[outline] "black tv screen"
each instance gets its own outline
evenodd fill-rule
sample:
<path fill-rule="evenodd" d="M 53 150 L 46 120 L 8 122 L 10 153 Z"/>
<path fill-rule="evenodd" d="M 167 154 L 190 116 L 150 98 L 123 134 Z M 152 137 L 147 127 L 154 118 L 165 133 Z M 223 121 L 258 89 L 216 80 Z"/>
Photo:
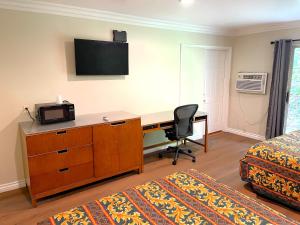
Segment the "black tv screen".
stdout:
<path fill-rule="evenodd" d="M 80 39 L 74 39 L 75 51 L 76 75 L 129 75 L 128 60 L 128 43 L 109 42 L 103 41 L 90 40 Z"/>

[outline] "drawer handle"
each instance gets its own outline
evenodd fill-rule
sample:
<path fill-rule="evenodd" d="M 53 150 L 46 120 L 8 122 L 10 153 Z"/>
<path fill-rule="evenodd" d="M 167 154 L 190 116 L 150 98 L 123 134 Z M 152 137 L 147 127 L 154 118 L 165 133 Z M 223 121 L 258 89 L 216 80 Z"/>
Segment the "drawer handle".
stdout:
<path fill-rule="evenodd" d="M 67 133 L 67 131 L 65 130 L 63 131 L 59 131 L 55 134 L 59 135 L 63 135 Z"/>
<path fill-rule="evenodd" d="M 120 122 L 115 122 L 111 123 L 111 126 L 118 126 L 126 123 L 126 121 L 118 121 Z"/>
<path fill-rule="evenodd" d="M 59 169 L 60 174 L 61 173 L 64 173 L 69 171 L 69 168 L 62 168 L 64 169 Z"/>
<path fill-rule="evenodd" d="M 63 154 L 68 152 L 68 149 L 65 149 L 57 151 L 58 154 Z"/>

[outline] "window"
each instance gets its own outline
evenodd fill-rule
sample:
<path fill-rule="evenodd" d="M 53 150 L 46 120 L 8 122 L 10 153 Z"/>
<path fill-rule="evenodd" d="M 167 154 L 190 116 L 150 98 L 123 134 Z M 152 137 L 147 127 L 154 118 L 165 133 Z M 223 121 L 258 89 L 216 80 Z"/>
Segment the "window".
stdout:
<path fill-rule="evenodd" d="M 300 47 L 295 47 L 294 49 L 292 63 L 291 76 L 291 80 L 289 94 L 289 98 L 288 111 L 286 123 L 286 131 L 287 133 L 292 131 L 299 130 L 300 130 Z"/>

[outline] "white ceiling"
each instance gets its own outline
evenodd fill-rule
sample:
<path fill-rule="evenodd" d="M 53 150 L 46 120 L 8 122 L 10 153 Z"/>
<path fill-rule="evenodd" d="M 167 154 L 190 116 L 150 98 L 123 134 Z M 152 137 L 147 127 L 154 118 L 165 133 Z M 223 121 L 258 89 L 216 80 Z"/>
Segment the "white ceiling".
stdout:
<path fill-rule="evenodd" d="M 183 7 L 178 0 L 41 0 L 39 1 L 56 3 L 87 8 L 102 10 L 149 18 L 165 20 L 202 26 L 202 25 L 230 29 L 237 29 L 245 27 L 264 24 L 277 23 L 300 20 L 300 0 L 215 0 L 195 0 L 195 3 L 189 7 Z"/>

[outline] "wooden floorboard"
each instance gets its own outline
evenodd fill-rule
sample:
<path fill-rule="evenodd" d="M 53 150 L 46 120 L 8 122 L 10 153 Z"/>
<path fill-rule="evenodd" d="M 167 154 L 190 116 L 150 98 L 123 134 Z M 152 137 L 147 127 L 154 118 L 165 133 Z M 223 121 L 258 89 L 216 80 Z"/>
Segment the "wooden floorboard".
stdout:
<path fill-rule="evenodd" d="M 175 167 L 171 163 L 173 159 L 169 158 L 158 159 L 157 153 L 145 157 L 145 168 L 144 173 L 140 174 L 130 173 L 118 177 L 64 193 L 45 200 L 39 203 L 38 208 L 32 208 L 26 188 L 0 194 L 0 224 L 6 225 L 15 224 L 29 225 L 34 224 L 52 215 L 69 209 L 113 193 L 125 190 L 129 188 L 166 175 L 179 170 L 185 170 L 193 168 L 210 175 L 218 181 L 226 184 L 241 192 L 300 222 L 300 216 L 298 212 L 282 205 L 256 195 L 246 183 L 241 181 L 239 175 L 239 159 L 243 157 L 247 149 L 258 141 L 251 139 L 227 133 L 219 133 L 214 135 L 209 136 L 209 148 L 208 153 L 204 153 L 201 147 L 193 144 L 188 144 L 192 149 L 197 158 L 197 162 L 193 164 L 189 158 L 181 157 Z"/>

